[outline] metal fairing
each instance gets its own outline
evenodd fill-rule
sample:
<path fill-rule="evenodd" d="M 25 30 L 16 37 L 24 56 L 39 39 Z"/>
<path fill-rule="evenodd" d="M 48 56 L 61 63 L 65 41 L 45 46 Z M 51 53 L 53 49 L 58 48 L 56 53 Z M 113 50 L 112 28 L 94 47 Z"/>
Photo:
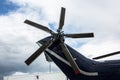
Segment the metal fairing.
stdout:
<path fill-rule="evenodd" d="M 70 64 L 63 53 L 63 52 L 60 46 L 60 41 L 59 39 L 55 41 L 50 47 L 45 50 L 45 51 L 54 62 L 62 71 L 70 80 L 120 80 L 120 60 L 112 61 L 99 62 L 89 59 L 85 57 L 81 54 L 66 44 L 68 49 L 69 49 L 70 52 L 78 66 L 80 70 L 80 74 L 75 74 Z M 38 43 L 42 44 L 46 42 L 50 37 L 48 37 L 42 40 L 38 41 Z"/>

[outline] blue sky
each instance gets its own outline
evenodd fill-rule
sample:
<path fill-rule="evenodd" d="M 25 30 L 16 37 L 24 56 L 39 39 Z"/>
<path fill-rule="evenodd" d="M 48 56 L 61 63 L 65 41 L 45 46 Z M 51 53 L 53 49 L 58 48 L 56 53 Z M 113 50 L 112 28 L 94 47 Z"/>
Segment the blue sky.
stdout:
<path fill-rule="evenodd" d="M 13 11 L 17 10 L 19 7 L 19 6 L 7 0 L 1 0 L 0 3 L 0 15 L 5 15 L 10 12 Z"/>

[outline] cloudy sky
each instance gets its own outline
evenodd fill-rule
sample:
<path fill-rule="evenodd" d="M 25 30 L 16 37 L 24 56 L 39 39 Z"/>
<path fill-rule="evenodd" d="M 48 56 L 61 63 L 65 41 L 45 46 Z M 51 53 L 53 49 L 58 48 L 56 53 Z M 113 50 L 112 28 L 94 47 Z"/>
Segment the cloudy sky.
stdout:
<path fill-rule="evenodd" d="M 75 1 L 69 0 L 36 0 L 38 1 L 32 0 L 1 0 L 0 5 L 1 5 L 0 10 L 0 80 L 2 80 L 2 77 L 5 76 L 17 74 L 21 73 L 30 74 L 38 72 L 48 72 L 48 67 L 49 63 L 46 62 L 43 54 L 35 61 L 29 67 L 25 65 L 24 61 L 35 51 L 40 47 L 35 43 L 39 40 L 50 35 L 42 31 L 30 26 L 23 23 L 25 19 L 28 19 L 39 23 L 48 27 L 53 30 L 56 30 L 58 26 L 59 20 L 60 11 L 61 7 L 65 7 L 66 9 L 66 17 L 64 27 L 63 29 L 65 33 L 74 33 L 78 32 L 81 33 L 90 32 L 94 32 L 95 37 L 94 38 L 86 39 L 66 39 L 66 43 L 68 44 L 87 57 L 90 58 L 104 54 L 112 52 L 119 51 L 120 45 L 120 1 L 118 0 L 73 0 Z M 116 55 L 116 56 L 105 58 L 105 60 L 112 59 L 119 59 L 120 55 Z M 59 71 L 59 70 L 52 62 L 52 70 L 55 71 Z"/>

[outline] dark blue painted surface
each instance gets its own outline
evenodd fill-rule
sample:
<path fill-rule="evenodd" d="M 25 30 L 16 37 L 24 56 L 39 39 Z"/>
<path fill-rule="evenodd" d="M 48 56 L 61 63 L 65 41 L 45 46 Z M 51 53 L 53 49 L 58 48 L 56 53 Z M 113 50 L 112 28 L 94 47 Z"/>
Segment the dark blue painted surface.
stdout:
<path fill-rule="evenodd" d="M 74 49 L 67 45 L 68 48 L 71 54 L 75 59 L 76 57 L 76 60 L 75 60 L 80 69 L 81 69 L 88 72 L 98 72 L 98 76 L 88 76 L 81 74 L 76 75 L 71 67 L 66 64 L 54 56 L 50 54 L 50 53 L 46 51 L 46 52 L 52 59 L 55 63 L 62 71 L 70 80 L 120 80 L 120 60 L 110 61 L 101 62 L 97 62 L 93 60 L 91 60 L 85 57 L 78 52 L 74 50 Z M 60 40 L 58 40 L 48 48 L 57 54 L 57 55 L 65 59 L 66 60 L 67 60 L 63 53 L 61 48 L 60 45 Z M 49 38 L 45 38 L 45 39 L 38 41 L 42 44 L 46 42 Z"/>

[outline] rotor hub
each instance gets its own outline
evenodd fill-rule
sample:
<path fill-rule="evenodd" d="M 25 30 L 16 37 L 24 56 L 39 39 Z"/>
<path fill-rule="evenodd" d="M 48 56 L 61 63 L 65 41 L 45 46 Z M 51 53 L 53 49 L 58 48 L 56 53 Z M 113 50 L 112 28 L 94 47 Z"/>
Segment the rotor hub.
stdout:
<path fill-rule="evenodd" d="M 64 42 L 65 41 L 64 36 L 64 31 L 60 30 L 57 30 L 57 33 L 52 34 L 53 38 L 53 39 L 58 40 L 58 39 Z"/>

